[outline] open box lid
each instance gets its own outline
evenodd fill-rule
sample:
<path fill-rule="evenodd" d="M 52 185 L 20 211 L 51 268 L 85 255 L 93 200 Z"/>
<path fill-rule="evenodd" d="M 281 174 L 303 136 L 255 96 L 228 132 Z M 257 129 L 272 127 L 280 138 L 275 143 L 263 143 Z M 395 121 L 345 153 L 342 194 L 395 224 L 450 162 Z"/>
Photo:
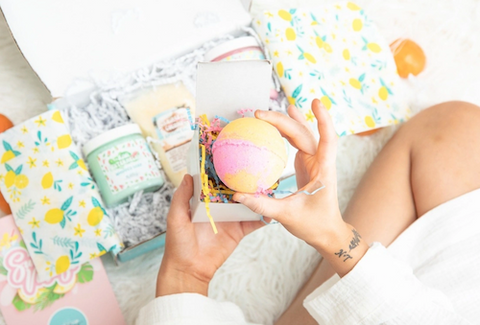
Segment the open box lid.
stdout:
<path fill-rule="evenodd" d="M 200 62 L 197 67 L 196 98 L 196 116 L 206 114 L 209 121 L 217 115 L 229 120 L 233 120 L 241 117 L 236 111 L 243 109 L 257 109 L 268 110 L 269 104 L 270 83 L 272 67 L 270 62 L 266 60 L 249 60 L 245 61 L 224 61 L 210 63 Z"/>
<path fill-rule="evenodd" d="M 267 110 L 269 105 L 271 69 L 271 63 L 266 60 L 250 60 L 246 61 L 230 61 L 206 63 L 199 63 L 197 69 L 196 96 L 196 109 L 197 115 L 206 114 L 209 121 L 218 115 L 231 121 L 241 117 L 236 111 L 243 109 L 258 109 Z M 208 222 L 205 203 L 200 200 L 201 183 L 198 142 L 198 132 L 194 135 L 189 151 L 188 173 L 192 175 L 194 183 L 194 193 L 190 205 L 193 222 Z M 210 202 L 209 209 L 214 221 L 234 221 L 259 220 L 260 216 L 254 213 L 244 206 L 239 204 L 229 204 Z"/>
<path fill-rule="evenodd" d="M 25 57 L 54 98 L 77 93 L 91 87 L 88 81 L 94 78 L 110 77 L 116 73 L 126 73 L 150 66 L 156 62 L 186 53 L 208 41 L 224 34 L 234 33 L 250 23 L 251 19 L 248 13 L 249 0 L 174 0 L 168 1 L 134 0 L 90 0 L 74 1 L 46 0 L 40 1 L 18 0 L 0 0 L 0 6 L 17 44 Z"/>

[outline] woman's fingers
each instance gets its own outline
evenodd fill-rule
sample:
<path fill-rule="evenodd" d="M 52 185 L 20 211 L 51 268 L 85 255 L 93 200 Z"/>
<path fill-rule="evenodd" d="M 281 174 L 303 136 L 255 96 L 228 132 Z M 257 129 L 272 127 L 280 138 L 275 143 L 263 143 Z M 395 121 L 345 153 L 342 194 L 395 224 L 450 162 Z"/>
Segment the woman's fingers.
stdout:
<path fill-rule="evenodd" d="M 287 109 L 288 114 L 291 118 L 295 120 L 301 124 L 314 136 L 313 132 L 308 123 L 304 115 L 293 105 L 289 105 Z"/>
<path fill-rule="evenodd" d="M 316 142 L 313 136 L 307 127 L 284 114 L 278 112 L 257 110 L 255 113 L 256 117 L 265 121 L 276 127 L 287 139 L 294 147 L 310 155 L 314 155 L 316 151 Z"/>
<path fill-rule="evenodd" d="M 286 206 L 284 206 L 284 202 L 282 200 L 276 199 L 263 195 L 247 194 L 241 193 L 237 193 L 233 195 L 233 200 L 234 200 L 244 205 L 254 212 L 260 215 L 274 219 L 281 222 L 282 217 L 286 212 Z"/>
<path fill-rule="evenodd" d="M 190 222 L 190 213 L 189 208 L 190 206 L 189 201 L 193 194 L 193 180 L 191 175 L 186 174 L 184 177 L 182 182 L 178 188 L 174 193 L 170 209 L 168 215 L 167 220 L 168 224 L 173 225 L 182 225 L 186 223 Z"/>
<path fill-rule="evenodd" d="M 320 135 L 320 139 L 318 145 L 317 155 L 328 164 L 335 164 L 336 157 L 337 141 L 337 135 L 335 131 L 333 123 L 329 114 L 327 110 L 319 100 L 317 99 L 312 101 L 312 110 L 317 120 L 318 130 Z"/>

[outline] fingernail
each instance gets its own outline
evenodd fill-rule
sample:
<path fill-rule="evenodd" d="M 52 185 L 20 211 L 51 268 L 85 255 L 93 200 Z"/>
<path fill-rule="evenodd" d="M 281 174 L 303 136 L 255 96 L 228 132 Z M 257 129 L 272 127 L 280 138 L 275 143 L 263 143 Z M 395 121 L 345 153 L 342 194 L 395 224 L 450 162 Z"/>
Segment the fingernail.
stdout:
<path fill-rule="evenodd" d="M 257 117 L 261 117 L 260 118 L 265 116 L 265 112 L 261 111 L 262 110 L 257 110 Z"/>
<path fill-rule="evenodd" d="M 235 201 L 240 202 L 238 203 L 242 203 L 244 201 L 245 197 L 245 195 L 241 194 L 236 194 L 235 197 Z"/>
<path fill-rule="evenodd" d="M 187 183 L 187 178 L 186 180 L 187 176 L 188 175 L 184 175 L 181 185 L 181 186 L 185 186 Z"/>

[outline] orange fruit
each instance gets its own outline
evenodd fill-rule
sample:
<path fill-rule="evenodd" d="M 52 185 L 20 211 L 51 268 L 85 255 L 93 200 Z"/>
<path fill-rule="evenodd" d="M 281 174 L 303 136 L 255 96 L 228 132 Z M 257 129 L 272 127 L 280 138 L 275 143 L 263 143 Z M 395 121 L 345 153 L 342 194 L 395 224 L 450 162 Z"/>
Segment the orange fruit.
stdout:
<path fill-rule="evenodd" d="M 390 45 L 391 51 L 392 51 L 397 68 L 398 74 L 403 78 L 407 78 L 410 73 L 415 76 L 422 72 L 425 66 L 426 61 L 426 57 L 421 47 L 410 39 L 398 39 L 391 44 Z"/>
<path fill-rule="evenodd" d="M 358 133 L 357 133 L 354 135 L 361 136 L 368 136 L 377 132 L 382 128 L 376 128 L 378 129 L 374 129 Z"/>
<path fill-rule="evenodd" d="M 10 207 L 6 201 L 1 193 L 0 194 L 0 210 L 6 214 L 7 215 L 11 214 L 11 210 Z"/>
<path fill-rule="evenodd" d="M 0 115 L 0 133 L 5 131 L 13 127 L 13 123 L 5 116 L 1 114 Z"/>
<path fill-rule="evenodd" d="M 13 123 L 5 116 L 1 114 L 0 115 L 0 133 L 5 131 L 13 127 Z M 11 210 L 10 207 L 6 201 L 1 193 L 0 194 L 0 210 L 3 211 L 6 215 L 11 214 Z"/>

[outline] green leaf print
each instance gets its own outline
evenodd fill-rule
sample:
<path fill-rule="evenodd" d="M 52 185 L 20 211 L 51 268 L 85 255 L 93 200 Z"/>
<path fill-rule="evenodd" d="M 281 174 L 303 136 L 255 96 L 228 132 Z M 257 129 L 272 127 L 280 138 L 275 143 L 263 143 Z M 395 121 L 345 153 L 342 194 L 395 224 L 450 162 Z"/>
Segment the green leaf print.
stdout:
<path fill-rule="evenodd" d="M 304 84 L 300 84 L 293 92 L 292 94 L 292 98 L 297 98 L 298 96 L 301 92 L 303 85 Z"/>
<path fill-rule="evenodd" d="M 73 159 L 74 161 L 78 161 L 79 159 L 79 158 L 74 152 L 70 151 L 69 150 L 70 155 Z"/>
<path fill-rule="evenodd" d="M 71 170 L 77 168 L 79 166 L 77 162 L 76 161 L 69 166 L 69 170 Z"/>
<path fill-rule="evenodd" d="M 6 276 L 8 273 L 8 272 L 4 266 L 3 265 L 3 258 L 0 258 L 0 275 L 2 275 Z"/>
<path fill-rule="evenodd" d="M 14 298 L 12 302 L 13 306 L 19 311 L 23 311 L 30 308 L 32 305 L 25 302 L 19 297 L 18 293 L 17 293 Z"/>
<path fill-rule="evenodd" d="M 94 274 L 93 266 L 88 262 L 84 264 L 83 264 L 80 271 L 77 274 L 77 279 L 79 283 L 85 283 L 89 282 L 93 280 Z"/>
<path fill-rule="evenodd" d="M 99 243 L 97 243 L 97 248 L 98 248 L 100 252 L 107 252 L 107 251 L 104 246 L 103 246 Z"/>
<path fill-rule="evenodd" d="M 13 171 L 13 169 L 10 165 L 6 163 L 5 165 L 7 172 L 12 171 Z"/>
<path fill-rule="evenodd" d="M 9 151 L 13 150 L 10 144 L 4 140 L 3 139 L 3 144 L 5 151 Z"/>
<path fill-rule="evenodd" d="M 14 171 L 16 175 L 17 175 L 21 174 L 22 168 L 24 166 L 21 165 Z"/>
<path fill-rule="evenodd" d="M 66 211 L 70 206 L 72 202 L 73 198 L 73 196 L 72 196 L 66 200 L 63 204 L 61 208 L 62 211 Z"/>
<path fill-rule="evenodd" d="M 65 296 L 63 295 L 65 294 L 58 294 L 54 292 L 54 290 L 57 284 L 55 282 L 55 284 L 47 288 L 46 289 L 45 287 L 46 291 L 42 292 L 38 299 L 37 303 L 33 305 L 35 311 L 40 311 L 50 306 L 57 300 Z"/>
<path fill-rule="evenodd" d="M 62 237 L 56 236 L 52 239 L 54 244 L 55 245 L 60 247 L 69 248 L 74 248 L 75 245 L 73 240 L 71 238 L 67 237 Z"/>
<path fill-rule="evenodd" d="M 35 202 L 30 199 L 28 203 L 26 203 L 20 207 L 20 208 L 16 213 L 16 217 L 20 219 L 24 219 L 26 215 L 33 211 L 36 204 Z"/>

